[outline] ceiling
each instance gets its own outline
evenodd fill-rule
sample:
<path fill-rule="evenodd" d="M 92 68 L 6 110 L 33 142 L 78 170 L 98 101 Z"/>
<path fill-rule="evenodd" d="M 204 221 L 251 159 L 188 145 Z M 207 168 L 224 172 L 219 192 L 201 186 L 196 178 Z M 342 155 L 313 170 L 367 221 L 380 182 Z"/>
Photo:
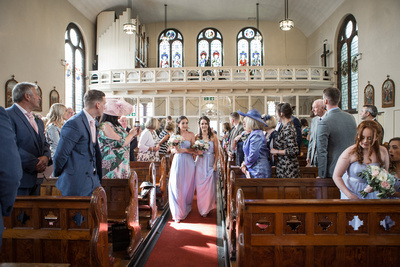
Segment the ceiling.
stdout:
<path fill-rule="evenodd" d="M 278 22 L 284 18 L 284 0 L 178 0 L 67 0 L 86 17 L 94 23 L 98 14 L 103 11 L 115 11 L 118 16 L 128 7 L 132 8 L 133 17 L 139 16 L 141 22 L 145 24 L 159 22 L 164 22 L 164 4 L 168 4 L 167 11 L 167 21 L 185 21 L 189 20 L 194 21 L 231 20 L 256 20 L 256 3 L 259 2 L 259 21 L 273 21 Z M 345 0 L 289 0 L 288 4 L 289 8 L 289 16 L 294 22 L 296 27 L 300 29 L 308 38 Z"/>

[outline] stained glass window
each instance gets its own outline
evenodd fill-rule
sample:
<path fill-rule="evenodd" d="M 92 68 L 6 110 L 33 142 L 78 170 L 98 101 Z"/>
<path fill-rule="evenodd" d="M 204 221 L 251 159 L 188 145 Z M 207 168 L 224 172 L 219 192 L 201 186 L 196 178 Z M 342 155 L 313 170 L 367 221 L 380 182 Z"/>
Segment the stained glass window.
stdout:
<path fill-rule="evenodd" d="M 356 112 L 358 105 L 358 29 L 356 21 L 353 15 L 349 15 L 343 22 L 340 29 L 338 39 L 338 52 L 339 50 L 337 61 L 338 59 L 338 85 L 341 92 L 341 109 L 352 112 Z"/>
<path fill-rule="evenodd" d="M 240 30 L 237 36 L 237 66 L 263 66 L 263 38 L 260 32 L 255 28 L 251 27 L 247 27 Z"/>
<path fill-rule="evenodd" d="M 175 29 L 169 28 L 161 32 L 158 39 L 159 55 L 159 67 L 163 68 L 167 68 L 171 67 L 178 68 L 183 67 L 183 39 L 182 35 L 179 31 Z"/>
<path fill-rule="evenodd" d="M 213 28 L 205 28 L 198 34 L 197 41 L 197 65 L 200 67 L 210 66 L 215 67 L 219 67 L 223 65 L 223 39 L 221 33 L 217 29 Z"/>
<path fill-rule="evenodd" d="M 82 111 L 83 106 L 83 96 L 86 90 L 85 85 L 85 46 L 83 38 L 81 33 L 78 27 L 74 24 L 70 23 L 67 28 L 65 34 L 65 59 L 66 63 L 65 68 L 65 92 L 66 106 L 72 108 L 76 112 Z"/>

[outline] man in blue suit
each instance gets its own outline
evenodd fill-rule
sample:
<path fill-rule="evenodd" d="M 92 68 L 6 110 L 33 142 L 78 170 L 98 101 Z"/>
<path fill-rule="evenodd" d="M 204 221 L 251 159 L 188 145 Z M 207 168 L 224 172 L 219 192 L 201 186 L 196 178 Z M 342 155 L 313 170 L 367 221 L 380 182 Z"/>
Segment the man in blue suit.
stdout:
<path fill-rule="evenodd" d="M 18 195 L 39 195 L 40 191 L 40 185 L 43 180 L 37 178 L 38 173 L 43 173 L 49 164 L 51 154 L 44 132 L 44 124 L 42 120 L 34 116 L 32 111 L 39 107 L 40 99 L 37 90 L 37 85 L 32 83 L 25 82 L 19 83 L 13 88 L 12 94 L 14 103 L 12 107 L 5 109 L 10 119 L 12 127 L 16 136 L 16 141 L 22 164 L 23 174 L 18 192 Z"/>
<path fill-rule="evenodd" d="M 0 177 L 0 207 L 1 211 L 0 216 L 0 245 L 1 247 L 2 235 L 4 229 L 3 220 L 3 216 L 9 216 L 11 213 L 13 205 L 15 200 L 22 175 L 22 168 L 21 161 L 16 142 L 16 137 L 11 125 L 9 118 L 4 108 L 0 106 L 0 120 L 2 124 L 0 128 Z"/>
<path fill-rule="evenodd" d="M 98 133 L 97 128 L 98 122 L 94 119 L 103 114 L 106 101 L 104 92 L 96 90 L 89 90 L 84 97 L 84 109 L 66 122 L 62 128 L 60 138 L 54 157 L 54 176 L 59 177 L 57 181 L 56 186 L 61 192 L 63 196 L 90 196 L 96 187 L 101 186 L 102 168 L 101 166 L 102 158 L 97 138 Z"/>

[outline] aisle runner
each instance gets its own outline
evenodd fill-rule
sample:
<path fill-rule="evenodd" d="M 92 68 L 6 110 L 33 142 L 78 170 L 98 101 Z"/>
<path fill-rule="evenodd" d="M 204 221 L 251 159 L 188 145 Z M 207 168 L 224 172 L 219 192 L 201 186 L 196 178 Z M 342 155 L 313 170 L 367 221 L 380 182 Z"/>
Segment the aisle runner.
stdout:
<path fill-rule="evenodd" d="M 216 210 L 214 210 L 205 218 L 201 217 L 198 212 L 196 198 L 195 199 L 192 206 L 192 210 L 186 219 L 180 223 L 176 223 L 170 218 L 155 246 L 146 264 L 147 267 L 158 266 L 218 266 L 217 241 L 217 221 Z"/>

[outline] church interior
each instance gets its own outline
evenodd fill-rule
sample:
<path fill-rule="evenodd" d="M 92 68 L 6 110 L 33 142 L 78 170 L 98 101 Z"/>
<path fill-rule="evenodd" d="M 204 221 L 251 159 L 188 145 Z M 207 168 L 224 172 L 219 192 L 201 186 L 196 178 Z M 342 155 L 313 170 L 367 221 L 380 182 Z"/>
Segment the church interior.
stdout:
<path fill-rule="evenodd" d="M 351 114 L 358 124 L 361 120 L 359 113 L 364 104 L 374 104 L 378 109 L 377 121 L 385 128 L 384 143 L 400 135 L 400 93 L 395 94 L 396 86 L 400 81 L 400 35 L 396 23 L 400 21 L 400 1 L 396 0 L 288 0 L 222 0 L 216 1 L 162 0 L 1 0 L 0 5 L 0 77 L 4 90 L 0 97 L 1 107 L 12 106 L 11 91 L 14 84 L 25 81 L 37 83 L 41 91 L 41 108 L 35 112 L 45 117 L 53 103 L 63 103 L 77 113 L 83 109 L 83 94 L 88 90 L 95 89 L 103 91 L 108 98 L 123 98 L 135 108 L 128 118 L 130 126 L 137 120 L 143 125 L 151 117 L 163 119 L 170 115 L 173 120 L 182 115 L 188 117 L 190 130 L 197 133 L 199 116 L 207 115 L 210 119 L 210 126 L 222 137 L 222 123 L 229 121 L 229 115 L 235 111 L 247 112 L 255 108 L 262 114 L 275 115 L 275 103 L 287 102 L 294 106 L 294 114 L 300 119 L 311 120 L 313 100 L 322 99 L 322 91 L 330 86 L 341 89 L 341 109 Z M 322 245 L 330 242 L 330 235 L 341 234 L 331 238 L 339 243 L 354 232 L 345 232 L 349 226 L 334 229 L 328 225 L 319 232 L 321 239 L 314 242 L 309 236 L 312 226 L 295 226 L 302 220 L 324 222 L 325 215 L 342 212 L 336 219 L 341 220 L 346 209 L 355 209 L 346 205 L 332 204 L 331 211 L 324 210 L 328 202 L 312 202 L 318 211 L 314 214 L 310 207 L 297 207 L 296 201 L 276 202 L 267 207 L 245 198 L 262 198 L 261 183 L 243 190 L 244 197 L 228 186 L 231 176 L 225 160 L 220 159 L 221 176 L 219 184 L 218 211 L 214 218 L 225 230 L 219 237 L 217 266 L 244 266 L 256 256 L 267 261 L 273 259 L 276 266 L 290 265 L 290 260 L 305 259 L 299 266 L 324 266 L 331 259 L 338 266 L 353 257 L 354 253 L 364 256 L 371 252 L 379 254 L 385 245 L 379 229 L 372 230 L 375 247 L 361 246 L 362 237 L 352 240 L 348 245 L 360 246 L 352 250 Z M 147 233 L 162 231 L 163 207 L 157 199 L 158 209 L 147 230 L 142 224 L 143 241 L 131 240 L 129 257 L 115 254 L 114 266 L 145 266 L 143 262 L 134 262 L 140 256 L 134 251 L 143 244 Z M 398 234 L 400 223 L 395 223 L 397 234 L 387 237 L 392 267 L 400 262 L 400 240 Z M 392 201 L 384 206 L 374 202 L 372 210 L 381 209 L 382 213 L 396 211 L 396 220 L 400 219 L 399 209 Z M 360 206 L 364 222 L 375 219 L 382 215 Z M 326 183 L 318 186 L 322 198 L 331 198 L 334 190 Z M 285 246 L 299 241 L 294 232 L 301 233 L 308 243 L 303 248 Z M 268 225 L 287 220 L 291 230 L 281 229 L 269 230 Z M 269 236 L 281 246 L 278 250 L 271 245 L 256 248 Z M 374 266 L 380 255 L 370 256 L 363 266 Z M 101 266 L 97 262 L 108 262 L 107 252 L 101 260 L 90 259 L 90 266 Z M 62 243 L 68 254 L 79 253 L 72 246 Z M 312 260 L 313 255 L 324 254 L 335 258 Z M 146 176 L 149 166 L 138 168 L 137 174 Z M 250 227 L 251 231 L 235 235 L 233 223 L 238 231 Z M 168 169 L 168 162 L 157 164 L 157 170 Z M 82 200 L 81 206 L 89 213 L 90 203 Z M 91 254 L 94 249 L 86 247 L 81 253 Z M 272 216 L 278 208 L 286 211 L 280 215 Z M 82 232 L 83 239 L 88 240 L 93 236 Z M 46 242 L 44 247 L 51 250 L 53 242 Z M 110 201 L 102 195 L 99 191 L 99 201 Z M 287 259 L 278 259 L 282 254 L 294 256 Z M 154 204 L 148 203 L 150 213 L 154 212 Z M 301 194 L 311 193 L 303 185 Z M 157 266 L 160 262 L 154 261 L 146 266 Z M 254 238 L 250 245 L 242 239 Z M 321 246 L 311 248 L 312 241 Z M 290 212 L 300 216 L 287 217 Z M 259 226 L 247 226 L 256 221 Z M 44 258 L 46 262 L 51 262 L 52 257 Z"/>

